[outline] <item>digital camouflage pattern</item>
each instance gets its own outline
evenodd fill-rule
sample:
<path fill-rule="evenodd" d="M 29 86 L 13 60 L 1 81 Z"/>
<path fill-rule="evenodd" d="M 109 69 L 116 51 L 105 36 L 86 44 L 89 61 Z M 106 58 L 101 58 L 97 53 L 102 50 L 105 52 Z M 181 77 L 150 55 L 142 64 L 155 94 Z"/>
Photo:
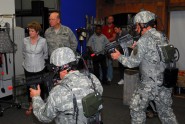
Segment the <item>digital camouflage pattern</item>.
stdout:
<path fill-rule="evenodd" d="M 74 53 L 70 48 L 66 47 L 60 47 L 62 48 L 58 48 L 53 51 L 50 57 L 50 63 L 55 65 L 56 66 L 62 66 L 71 62 L 76 61 L 76 58 Z"/>
<path fill-rule="evenodd" d="M 139 12 L 139 13 L 135 15 L 134 19 L 134 23 L 146 23 L 154 19 L 155 21 L 156 15 L 155 14 L 149 11 L 143 11 Z"/>
<path fill-rule="evenodd" d="M 82 103 L 81 102 L 82 98 L 86 96 L 88 94 L 93 92 L 92 83 L 90 79 L 87 76 L 83 74 L 78 71 L 72 71 L 74 72 L 69 72 L 64 78 L 64 79 L 59 82 L 59 85 L 55 86 L 50 92 L 49 96 L 46 102 L 46 103 L 42 100 L 40 96 L 33 97 L 33 112 L 36 117 L 42 122 L 47 123 L 51 122 L 54 118 L 56 124 L 75 124 L 76 120 L 75 122 L 76 117 L 74 115 L 73 95 L 74 93 L 76 97 L 79 110 L 78 120 L 77 124 L 86 124 L 87 120 L 83 113 Z M 103 89 L 100 82 L 99 81 L 92 73 L 91 75 L 92 79 L 95 84 L 96 88 L 100 93 L 102 96 Z"/>
<path fill-rule="evenodd" d="M 50 56 L 52 52 L 56 49 L 62 47 L 68 47 L 70 48 L 75 52 L 77 48 L 78 42 L 74 34 L 71 29 L 63 25 L 61 25 L 61 27 L 57 33 L 56 33 L 54 28 L 52 27 L 48 28 L 45 32 L 45 37 L 48 44 L 49 54 Z"/>
<path fill-rule="evenodd" d="M 130 108 L 130 112 L 132 119 L 132 124 L 144 124 L 146 120 L 146 109 L 149 103 L 149 101 L 154 100 L 156 104 L 156 106 L 158 113 L 160 119 L 163 124 L 176 124 L 178 123 L 171 107 L 172 103 L 171 92 L 172 94 L 172 89 L 161 86 L 163 81 L 163 72 L 165 68 L 165 64 L 161 62 L 160 63 L 160 58 L 156 47 L 157 43 L 160 44 L 166 44 L 165 39 L 166 39 L 160 32 L 156 31 L 157 30 L 153 28 L 149 30 L 138 40 L 136 49 L 137 49 L 135 53 L 132 52 L 132 53 L 130 57 L 126 57 L 123 55 L 118 58 L 118 61 L 122 63 L 125 66 L 129 66 L 127 67 L 131 68 L 139 66 L 141 76 L 141 80 L 138 84 L 138 86 L 133 95 L 133 98 L 131 99 Z"/>

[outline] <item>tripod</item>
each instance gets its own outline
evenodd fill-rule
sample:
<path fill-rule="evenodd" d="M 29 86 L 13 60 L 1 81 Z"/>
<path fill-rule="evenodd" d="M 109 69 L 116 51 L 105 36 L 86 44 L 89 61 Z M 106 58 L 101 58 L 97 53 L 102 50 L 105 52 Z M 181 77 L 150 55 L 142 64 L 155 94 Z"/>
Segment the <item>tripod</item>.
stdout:
<path fill-rule="evenodd" d="M 15 15 L 13 14 L 4 14 L 0 15 L 1 19 L 2 17 L 1 23 L 3 20 L 3 18 L 8 18 L 12 19 L 12 41 L 10 40 L 11 43 L 13 47 L 12 54 L 13 52 L 13 71 L 12 86 L 7 88 L 9 89 L 7 90 L 13 90 L 13 100 L 11 101 L 0 100 L 0 103 L 5 103 L 3 104 L 8 104 L 11 105 L 7 107 L 3 107 L 2 104 L 0 104 L 0 116 L 3 116 L 3 112 L 8 109 L 13 107 L 17 107 L 19 110 L 21 107 L 21 105 L 19 103 L 15 102 L 15 98 L 16 90 L 14 90 L 15 87 L 14 86 L 16 77 L 15 76 L 15 54 L 14 39 L 14 23 Z M 1 88 L 2 93 L 6 93 L 5 92 L 4 86 L 3 88 Z M 12 53 L 10 52 L 1 52 L 4 53 L 5 57 L 6 60 L 6 53 Z M 8 31 L 9 28 L 10 27 L 6 27 Z M 10 38 L 9 34 L 8 32 L 9 40 Z M 2 47 L 1 51 L 3 49 Z M 5 69 L 9 70 L 7 68 Z M 1 45 L 3 44 L 2 42 Z M 3 47 L 5 47 L 4 45 Z M 7 66 L 7 62 L 6 65 Z M 3 43 L 3 40 L 2 41 Z"/>

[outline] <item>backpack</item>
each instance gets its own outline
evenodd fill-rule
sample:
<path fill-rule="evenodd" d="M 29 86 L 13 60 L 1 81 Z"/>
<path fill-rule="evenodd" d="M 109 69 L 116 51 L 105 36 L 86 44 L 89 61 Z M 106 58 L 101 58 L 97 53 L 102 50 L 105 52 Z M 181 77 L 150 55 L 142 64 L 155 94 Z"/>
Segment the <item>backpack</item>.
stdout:
<path fill-rule="evenodd" d="M 179 59 L 180 55 L 178 49 L 173 46 L 174 45 L 169 44 L 161 45 L 157 44 L 157 49 L 160 57 L 160 61 L 164 63 L 165 63 L 166 66 L 163 73 L 163 82 L 162 86 L 169 88 L 175 87 L 176 85 L 177 80 L 178 76 L 178 68 L 176 68 L 176 63 Z"/>

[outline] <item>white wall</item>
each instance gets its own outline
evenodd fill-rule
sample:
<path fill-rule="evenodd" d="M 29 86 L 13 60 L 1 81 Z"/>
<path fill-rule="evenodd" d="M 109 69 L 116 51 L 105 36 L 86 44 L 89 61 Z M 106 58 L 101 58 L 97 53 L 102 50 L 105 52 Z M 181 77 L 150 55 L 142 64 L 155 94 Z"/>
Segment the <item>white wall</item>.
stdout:
<path fill-rule="evenodd" d="M 0 9 L 0 14 L 15 14 L 15 7 L 14 0 L 1 0 Z"/>
<path fill-rule="evenodd" d="M 0 3 L 1 1 L 0 6 L 0 15 L 1 15 L 6 14 L 15 14 L 15 7 L 14 0 L 1 0 Z M 5 18 L 4 16 L 3 21 L 8 22 L 9 22 L 12 27 L 12 19 L 10 18 Z M 2 17 L 0 16 L 0 22 L 2 19 Z"/>
<path fill-rule="evenodd" d="M 177 61 L 177 66 L 178 66 L 180 70 L 185 70 L 185 11 L 174 11 L 170 12 L 170 43 L 174 45 L 179 50 L 180 54 L 180 58 L 178 62 Z"/>
<path fill-rule="evenodd" d="M 23 59 L 22 50 L 23 39 L 25 36 L 25 31 L 24 29 L 19 27 L 15 27 L 14 32 L 14 37 L 15 41 L 14 41 L 17 45 L 17 49 L 18 49 L 15 54 L 15 74 L 16 76 L 24 74 L 24 70 L 22 66 Z"/>

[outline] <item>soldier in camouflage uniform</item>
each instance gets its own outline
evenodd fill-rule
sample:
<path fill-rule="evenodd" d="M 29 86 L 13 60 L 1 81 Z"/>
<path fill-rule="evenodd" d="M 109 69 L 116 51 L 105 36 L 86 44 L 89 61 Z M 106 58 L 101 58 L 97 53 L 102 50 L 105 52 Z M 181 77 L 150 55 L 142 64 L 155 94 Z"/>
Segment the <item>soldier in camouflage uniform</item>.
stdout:
<path fill-rule="evenodd" d="M 147 108 L 149 102 L 153 99 L 156 104 L 157 111 L 160 119 L 163 124 L 176 124 L 178 123 L 171 107 L 172 103 L 172 99 L 171 95 L 173 89 L 162 86 L 163 80 L 163 72 L 165 68 L 165 64 L 160 61 L 159 53 L 158 52 L 156 47 L 157 43 L 160 44 L 165 44 L 167 43 L 164 36 L 154 28 L 152 28 L 153 24 L 155 20 L 155 14 L 151 12 L 147 11 L 140 11 L 134 18 L 134 22 L 136 25 L 136 29 L 134 30 L 141 34 L 141 36 L 137 43 L 136 47 L 133 50 L 130 57 L 126 57 L 122 55 L 116 49 L 116 52 L 111 54 L 112 59 L 116 59 L 125 66 L 131 68 L 139 66 L 140 71 L 141 75 L 141 80 L 138 86 L 133 95 L 133 97 L 131 100 L 130 106 L 131 122 L 133 124 L 144 124 L 146 121 L 146 106 Z"/>
<path fill-rule="evenodd" d="M 48 44 L 49 53 L 49 57 L 53 51 L 54 50 L 60 47 L 68 47 L 70 48 L 75 52 L 77 48 L 78 43 L 76 38 L 74 34 L 70 28 L 63 25 L 61 25 L 60 20 L 60 14 L 57 12 L 53 12 L 50 14 L 49 21 L 51 27 L 48 28 L 45 32 L 45 37 Z"/>
<path fill-rule="evenodd" d="M 77 70 L 73 70 L 74 66 L 75 61 L 76 63 L 76 58 L 73 51 L 70 48 L 66 47 L 62 47 L 53 51 L 50 58 L 50 62 L 55 65 L 55 69 L 60 71 L 57 71 L 59 75 L 61 80 L 59 80 L 57 85 L 51 90 L 47 100 L 46 102 L 43 101 L 40 96 L 40 88 L 38 84 L 37 89 L 38 90 L 32 89 L 30 87 L 30 96 L 32 97 L 33 103 L 33 111 L 34 115 L 38 118 L 39 121 L 47 123 L 52 121 L 54 119 L 56 124 L 75 124 L 76 122 L 76 116 L 77 118 L 77 123 L 80 124 L 85 124 L 87 123 L 87 119 L 84 115 L 81 101 L 83 97 L 84 97 L 88 94 L 93 92 L 94 90 L 93 89 L 91 80 L 89 79 L 87 75 L 81 73 Z M 95 84 L 95 86 L 98 92 L 102 95 L 103 89 L 99 80 L 93 74 L 89 74 Z M 74 101 L 73 103 L 74 98 L 76 98 L 77 105 L 79 110 L 77 114 L 75 105 Z"/>

